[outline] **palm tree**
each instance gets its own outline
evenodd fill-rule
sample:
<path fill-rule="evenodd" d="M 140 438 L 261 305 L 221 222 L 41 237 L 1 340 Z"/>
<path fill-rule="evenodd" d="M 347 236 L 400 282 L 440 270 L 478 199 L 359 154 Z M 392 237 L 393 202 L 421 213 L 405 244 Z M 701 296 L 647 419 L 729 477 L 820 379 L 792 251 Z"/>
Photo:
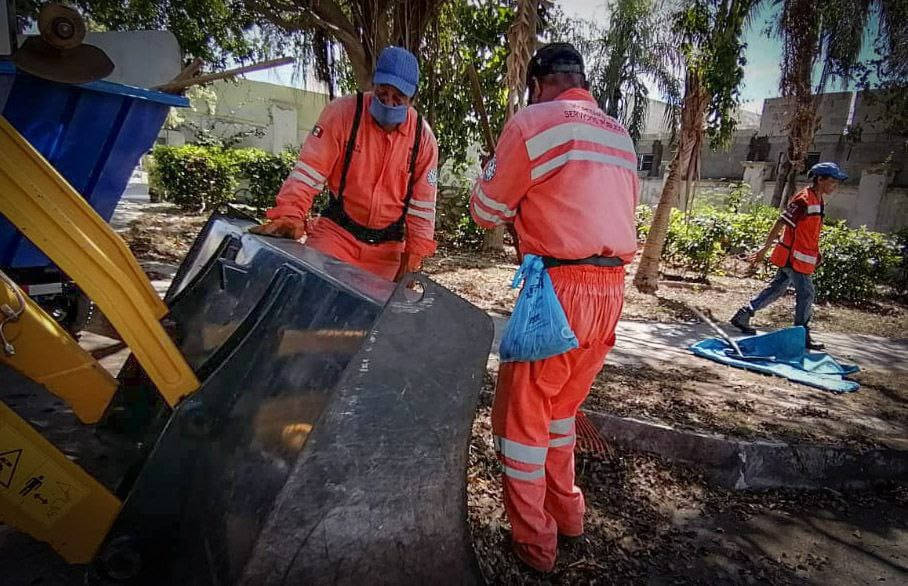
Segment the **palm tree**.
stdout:
<path fill-rule="evenodd" d="M 739 99 L 739 86 L 743 77 L 744 45 L 741 38 L 752 11 L 758 0 L 692 0 L 674 15 L 674 31 L 678 36 L 680 56 L 684 67 L 684 96 L 681 108 L 681 125 L 678 146 L 670 165 L 669 170 L 644 248 L 640 264 L 635 275 L 634 284 L 641 292 L 651 294 L 657 290 L 662 251 L 667 233 L 671 208 L 677 203 L 682 180 L 686 181 L 688 186 L 699 175 L 699 156 L 704 137 L 708 135 L 713 146 L 727 144 L 733 134 L 735 125 L 734 115 Z"/>
<path fill-rule="evenodd" d="M 536 48 L 538 34 L 543 24 L 539 14 L 552 5 L 551 0 L 518 0 L 516 14 L 507 34 L 509 49 L 509 53 L 506 62 L 507 67 L 506 80 L 508 92 L 508 101 L 506 119 L 513 115 L 521 107 L 525 104 L 526 82 L 526 73 L 529 62 Z M 503 250 L 505 226 L 500 226 L 484 233 L 482 249 L 486 251 L 498 251 Z M 508 227 L 512 237 L 516 239 L 516 234 L 512 227 Z"/>
<path fill-rule="evenodd" d="M 790 99 L 793 107 L 787 124 L 788 146 L 778 176 L 772 202 L 777 206 L 784 205 L 794 191 L 796 176 L 804 170 L 804 162 L 819 122 L 817 112 L 825 90 L 832 79 L 838 78 L 845 84 L 854 78 L 861 65 L 859 58 L 872 13 L 878 11 L 877 46 L 891 56 L 908 41 L 904 37 L 905 23 L 908 13 L 905 0 L 773 0 L 773 4 L 781 9 L 773 30 L 783 43 L 780 89 L 782 96 Z M 812 85 L 812 76 L 817 66 L 821 67 L 817 85 Z"/>
<path fill-rule="evenodd" d="M 590 89 L 603 111 L 622 122 L 636 143 L 643 132 L 647 118 L 649 92 L 646 81 L 654 81 L 667 104 L 665 126 L 674 128 L 681 99 L 681 88 L 675 66 L 677 51 L 670 38 L 669 21 L 666 0 L 612 0 L 608 6 L 610 16 L 608 29 L 603 29 L 595 22 L 559 16 L 553 26 L 555 38 L 573 43 L 584 57 Z"/>

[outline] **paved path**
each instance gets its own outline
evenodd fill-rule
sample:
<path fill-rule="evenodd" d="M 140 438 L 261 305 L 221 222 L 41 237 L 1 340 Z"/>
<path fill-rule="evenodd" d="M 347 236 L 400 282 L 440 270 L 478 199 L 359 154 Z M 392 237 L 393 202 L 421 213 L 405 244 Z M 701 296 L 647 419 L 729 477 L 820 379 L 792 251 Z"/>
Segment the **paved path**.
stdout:
<path fill-rule="evenodd" d="M 609 356 L 609 361 L 624 365 L 646 365 L 655 366 L 666 361 L 676 360 L 680 356 L 692 356 L 687 348 L 695 342 L 710 337 L 716 337 L 715 332 L 705 323 L 664 323 L 621 320 L 616 331 L 617 344 Z M 830 354 L 843 362 L 854 363 L 865 369 L 870 369 L 908 373 L 908 338 L 895 340 L 878 336 L 866 335 L 815 332 L 816 337 L 825 343 Z M 507 318 L 499 315 L 493 315 L 495 330 L 491 361 L 497 366 L 498 358 L 497 353 L 500 340 Z M 732 326 L 722 327 L 732 338 L 740 335 Z"/>

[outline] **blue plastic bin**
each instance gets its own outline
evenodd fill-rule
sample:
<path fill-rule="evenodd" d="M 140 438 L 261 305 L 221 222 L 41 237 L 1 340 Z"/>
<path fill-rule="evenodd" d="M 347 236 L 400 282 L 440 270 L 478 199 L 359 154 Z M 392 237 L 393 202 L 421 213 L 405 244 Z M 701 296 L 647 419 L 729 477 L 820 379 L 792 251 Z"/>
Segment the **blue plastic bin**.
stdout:
<path fill-rule="evenodd" d="M 40 79 L 17 70 L 11 62 L 0 62 L 0 106 L 3 116 L 53 165 L 105 220 L 109 221 L 141 156 L 152 147 L 164 122 L 170 107 L 185 107 L 190 104 L 185 97 L 102 81 L 78 85 L 61 84 Z M 49 266 L 52 262 L 0 215 L 0 267 L 21 268 Z"/>

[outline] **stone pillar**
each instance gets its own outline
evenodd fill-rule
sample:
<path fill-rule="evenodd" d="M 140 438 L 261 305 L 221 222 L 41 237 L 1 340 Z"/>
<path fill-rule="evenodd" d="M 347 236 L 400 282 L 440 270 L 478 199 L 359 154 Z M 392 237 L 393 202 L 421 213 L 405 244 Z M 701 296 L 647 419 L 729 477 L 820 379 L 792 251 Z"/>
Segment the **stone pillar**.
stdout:
<path fill-rule="evenodd" d="M 853 227 L 865 226 L 871 230 L 876 230 L 881 206 L 894 175 L 890 169 L 878 169 L 868 168 L 863 171 L 861 176 L 856 200 L 852 202 L 845 217 L 848 224 Z"/>
<path fill-rule="evenodd" d="M 649 174 L 650 177 L 663 177 L 662 169 L 663 147 L 661 140 L 654 140 L 652 147 L 652 151 L 653 159 L 651 168 Z"/>
<path fill-rule="evenodd" d="M 745 169 L 743 177 L 743 182 L 749 185 L 755 198 L 764 199 L 764 186 L 772 170 L 772 165 L 770 162 L 758 161 L 745 161 L 741 163 Z"/>

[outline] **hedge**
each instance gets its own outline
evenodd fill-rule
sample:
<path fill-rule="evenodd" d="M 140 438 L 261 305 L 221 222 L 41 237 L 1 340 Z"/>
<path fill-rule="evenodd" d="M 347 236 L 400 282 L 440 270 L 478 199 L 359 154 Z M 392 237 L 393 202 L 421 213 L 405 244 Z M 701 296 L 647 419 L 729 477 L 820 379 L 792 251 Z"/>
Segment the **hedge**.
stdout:
<path fill-rule="evenodd" d="M 296 153 L 290 151 L 274 154 L 256 148 L 228 149 L 191 145 L 177 146 L 158 146 L 153 150 L 149 177 L 149 190 L 163 200 L 172 202 L 184 209 L 201 213 L 223 202 L 237 201 L 262 210 L 272 206 L 282 183 L 290 173 L 296 160 Z M 246 188 L 244 197 L 237 197 L 237 188 L 244 184 Z"/>
<path fill-rule="evenodd" d="M 904 296 L 908 290 L 908 229 L 893 235 L 846 227 L 844 221 L 826 222 L 821 237 L 822 261 L 814 276 L 818 301 L 866 302 L 880 294 L 881 288 L 890 287 L 896 295 Z M 721 266 L 726 257 L 753 252 L 761 246 L 779 214 L 775 208 L 763 205 L 754 205 L 747 211 L 735 213 L 706 206 L 696 208 L 688 218 L 679 210 L 672 210 L 663 256 L 668 263 L 693 271 L 701 278 L 721 272 Z M 644 205 L 636 213 L 638 238 L 645 239 L 653 213 Z"/>

